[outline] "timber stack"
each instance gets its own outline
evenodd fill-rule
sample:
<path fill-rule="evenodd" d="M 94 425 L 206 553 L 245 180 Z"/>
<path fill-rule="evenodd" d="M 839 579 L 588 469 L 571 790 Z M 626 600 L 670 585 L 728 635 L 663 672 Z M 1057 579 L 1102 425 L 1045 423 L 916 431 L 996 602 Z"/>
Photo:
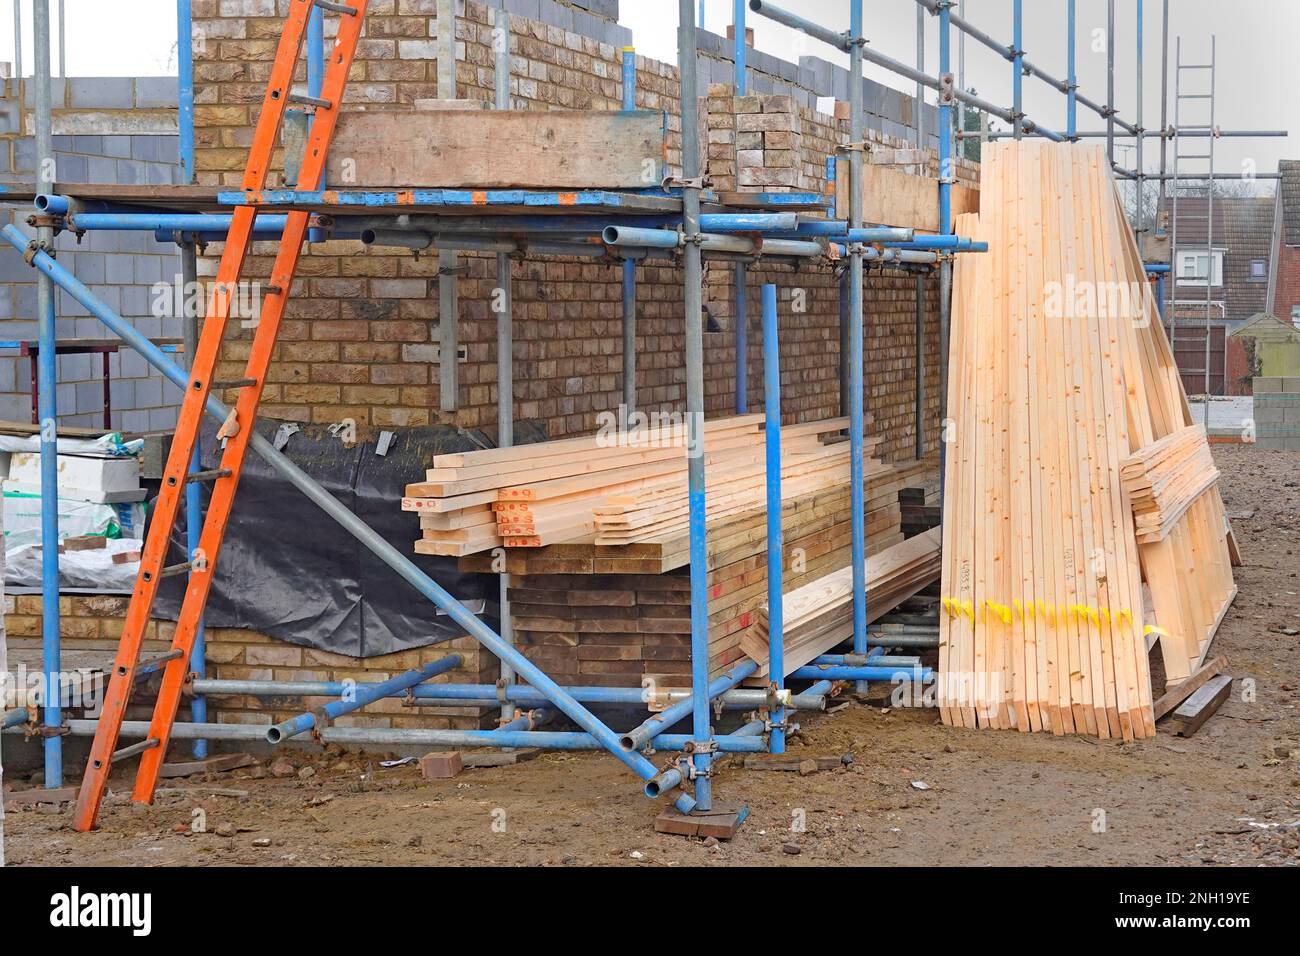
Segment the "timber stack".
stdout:
<path fill-rule="evenodd" d="M 1131 230 L 1101 147 L 1024 141 L 986 146 L 982 176 L 982 213 L 958 216 L 956 232 L 990 243 L 987 255 L 959 257 L 955 273 L 948 407 L 952 422 L 945 477 L 939 702 L 946 724 L 1134 739 L 1155 733 L 1148 651 L 1158 642 L 1168 688 L 1178 687 L 1204 660 L 1211 640 L 1236 592 L 1231 570 L 1232 540 L 1203 431 L 1193 428 L 1188 403 Z"/>

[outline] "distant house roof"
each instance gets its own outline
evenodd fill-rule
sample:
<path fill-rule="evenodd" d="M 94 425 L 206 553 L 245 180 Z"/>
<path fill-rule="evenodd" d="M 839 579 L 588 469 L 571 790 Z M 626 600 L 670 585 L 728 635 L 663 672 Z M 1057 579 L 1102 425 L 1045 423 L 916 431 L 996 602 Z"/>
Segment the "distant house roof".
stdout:
<path fill-rule="evenodd" d="M 1279 187 L 1283 210 L 1284 243 L 1289 246 L 1300 246 L 1300 160 L 1279 160 L 1279 170 L 1281 177 Z"/>
<path fill-rule="evenodd" d="M 1284 321 L 1269 313 L 1264 312 L 1254 315 L 1243 325 L 1231 333 L 1232 337 L 1259 339 L 1263 341 L 1300 341 L 1300 329 Z"/>
<path fill-rule="evenodd" d="M 1224 249 L 1224 287 L 1220 296 L 1225 300 L 1225 319 L 1239 320 L 1264 311 L 1267 305 L 1268 271 L 1271 258 L 1276 199 L 1269 197 L 1215 197 L 1213 207 L 1212 239 L 1214 247 Z M 1177 243 L 1179 252 L 1204 247 L 1207 227 L 1205 197 L 1180 197 L 1178 201 Z M 1263 260 L 1265 272 L 1264 278 L 1252 277 L 1251 262 Z M 1191 287 L 1179 285 L 1178 293 L 1179 300 L 1190 298 Z M 1295 173 L 1300 180 L 1300 168 Z"/>

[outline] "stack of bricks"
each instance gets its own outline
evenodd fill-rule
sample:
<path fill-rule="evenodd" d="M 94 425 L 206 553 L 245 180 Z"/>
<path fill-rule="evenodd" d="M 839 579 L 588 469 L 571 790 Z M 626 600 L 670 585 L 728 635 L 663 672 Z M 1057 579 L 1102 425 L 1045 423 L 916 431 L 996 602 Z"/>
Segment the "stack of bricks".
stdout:
<path fill-rule="evenodd" d="M 525 655 L 561 684 L 595 686 L 636 687 L 647 679 L 664 686 L 689 686 L 690 612 L 689 579 L 685 572 L 654 575 L 557 575 L 515 576 L 509 592 L 515 640 Z"/>
<path fill-rule="evenodd" d="M 800 179 L 800 113 L 792 97 L 785 95 L 733 97 L 737 183 L 740 191 L 786 192 L 793 191 L 798 187 Z"/>

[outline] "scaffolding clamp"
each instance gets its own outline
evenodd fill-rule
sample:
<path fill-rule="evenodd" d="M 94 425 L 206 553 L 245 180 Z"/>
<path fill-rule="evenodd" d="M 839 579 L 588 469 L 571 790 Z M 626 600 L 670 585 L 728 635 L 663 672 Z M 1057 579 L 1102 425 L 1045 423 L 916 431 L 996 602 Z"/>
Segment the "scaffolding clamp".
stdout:
<path fill-rule="evenodd" d="M 321 734 L 322 729 L 332 722 L 330 718 L 323 707 L 310 711 L 313 718 L 313 725 L 311 729 L 311 736 L 317 743 L 324 744 Z"/>
<path fill-rule="evenodd" d="M 507 688 L 512 685 L 504 678 L 500 678 L 495 682 L 496 696 L 499 702 L 503 705 L 509 703 Z"/>
<path fill-rule="evenodd" d="M 709 740 L 700 742 L 689 740 L 683 744 L 683 752 L 690 755 L 711 754 L 719 751 L 719 744 L 715 738 L 710 738 Z"/>
<path fill-rule="evenodd" d="M 34 266 L 34 260 L 37 254 L 43 252 L 53 257 L 55 253 L 52 245 L 42 240 L 34 240 L 29 242 L 27 247 L 23 254 L 24 261 L 30 266 Z"/>
<path fill-rule="evenodd" d="M 63 228 L 64 224 L 64 216 L 45 213 L 46 214 L 34 214 L 27 217 L 26 221 L 28 225 L 36 228 L 40 228 L 44 227 L 53 229 L 57 231 Z"/>
<path fill-rule="evenodd" d="M 782 707 L 789 707 L 793 698 L 793 692 L 787 688 L 777 688 L 774 683 L 768 683 L 765 704 L 765 708 L 769 711 Z"/>
<path fill-rule="evenodd" d="M 955 101 L 955 78 L 953 72 L 947 72 L 942 74 L 938 78 L 938 97 L 939 105 L 944 106 L 952 106 Z"/>
<path fill-rule="evenodd" d="M 707 779 L 713 776 L 713 765 L 706 768 L 697 768 L 694 761 L 688 756 L 684 755 L 669 763 L 667 770 L 676 766 L 684 780 L 693 781 L 703 778 Z M 701 754 L 704 751 L 696 751 Z"/>
<path fill-rule="evenodd" d="M 712 185 L 712 181 L 703 175 L 691 178 L 671 176 L 665 176 L 661 183 L 662 188 L 666 190 L 675 188 L 688 189 L 686 188 L 700 189 L 704 189 Z"/>
<path fill-rule="evenodd" d="M 35 715 L 30 713 L 29 707 L 29 722 L 25 727 L 24 732 L 25 738 L 38 737 L 48 739 L 70 735 L 72 731 L 66 724 L 55 727 L 44 726 L 37 724 Z"/>

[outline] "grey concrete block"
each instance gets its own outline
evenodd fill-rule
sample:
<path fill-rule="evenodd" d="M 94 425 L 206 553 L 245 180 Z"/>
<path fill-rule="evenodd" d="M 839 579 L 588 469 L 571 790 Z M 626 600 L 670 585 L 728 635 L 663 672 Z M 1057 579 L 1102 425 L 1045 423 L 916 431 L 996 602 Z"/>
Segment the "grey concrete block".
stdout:
<path fill-rule="evenodd" d="M 149 410 L 148 417 L 150 430 L 160 430 L 175 427 L 179 411 L 175 408 L 163 407 Z"/>
<path fill-rule="evenodd" d="M 131 158 L 132 141 L 134 137 L 127 135 L 108 135 L 102 137 L 102 155 L 114 158 Z"/>
<path fill-rule="evenodd" d="M 136 406 L 142 408 L 156 407 L 162 404 L 162 395 L 161 378 L 138 378 L 135 383 Z"/>
<path fill-rule="evenodd" d="M 77 412 L 91 411 L 103 408 L 103 390 L 101 382 L 93 382 L 86 381 L 74 383 Z"/>
<path fill-rule="evenodd" d="M 56 179 L 60 182 L 69 183 L 88 183 L 89 169 L 89 159 L 86 155 L 68 154 L 57 154 L 55 158 Z"/>
<path fill-rule="evenodd" d="M 145 432 L 150 430 L 148 411 L 132 410 L 125 410 L 121 416 L 121 429 L 126 432 L 133 433 Z"/>
<path fill-rule="evenodd" d="M 137 286 L 110 287 L 121 290 L 121 305 L 120 314 L 127 317 L 139 317 L 148 316 L 150 312 L 150 293 L 145 287 Z"/>
<path fill-rule="evenodd" d="M 132 259 L 119 255 L 105 255 L 106 268 L 105 281 L 114 284 L 129 284 L 134 282 L 134 269 Z"/>
<path fill-rule="evenodd" d="M 77 77 L 67 79 L 68 106 L 73 107 L 90 107 L 106 109 L 131 109 L 135 104 L 134 80 L 128 77 Z"/>
<path fill-rule="evenodd" d="M 35 169 L 36 150 L 34 140 L 29 137 L 14 141 L 14 160 L 15 172 L 33 173 Z"/>
<path fill-rule="evenodd" d="M 132 136 L 131 141 L 131 155 L 134 159 L 151 161 L 158 160 L 158 137 L 152 136 Z"/>
<path fill-rule="evenodd" d="M 89 253 L 79 253 L 77 257 L 74 273 L 79 280 L 89 286 L 101 285 L 105 282 L 106 270 L 106 258 L 103 254 Z"/>
<path fill-rule="evenodd" d="M 89 157 L 89 182 L 106 184 L 117 182 L 117 161 L 103 157 Z"/>
<path fill-rule="evenodd" d="M 101 156 L 106 155 L 105 151 L 104 136 L 100 135 L 79 135 L 68 138 L 72 141 L 62 148 L 68 151 L 91 156 Z"/>
<path fill-rule="evenodd" d="M 21 395 L 5 394 L 0 396 L 0 416 L 7 420 L 18 421 L 25 421 L 29 419 L 31 414 L 30 405 L 30 400 Z"/>
<path fill-rule="evenodd" d="M 163 281 L 162 260 L 156 256 L 141 256 L 134 260 L 136 282 L 149 285 Z"/>
<path fill-rule="evenodd" d="M 135 106 L 139 108 L 158 108 L 175 107 L 178 102 L 178 86 L 176 78 L 166 77 L 138 77 L 134 79 L 135 93 Z"/>
<path fill-rule="evenodd" d="M 165 165 L 161 163 L 147 163 L 145 170 L 145 182 L 150 185 L 170 185 L 175 183 L 178 173 L 178 167 Z"/>
<path fill-rule="evenodd" d="M 509 13 L 519 16 L 532 19 L 540 19 L 540 12 L 542 0 L 506 0 L 505 7 Z M 548 4 L 554 0 L 547 0 Z"/>
<path fill-rule="evenodd" d="M 120 353 L 121 375 L 128 378 L 140 378 L 148 375 L 151 368 L 146 360 L 132 349 Z"/>
<path fill-rule="evenodd" d="M 179 165 L 179 141 L 177 136 L 158 136 L 154 137 L 157 142 L 157 161 L 172 165 Z"/>
<path fill-rule="evenodd" d="M 15 288 L 15 314 L 19 319 L 30 320 L 33 324 L 31 335 L 35 333 L 35 324 L 37 301 L 37 287 L 35 282 L 30 282 Z"/>
<path fill-rule="evenodd" d="M 134 160 L 116 160 L 115 165 L 115 182 L 124 185 L 142 185 L 145 181 L 145 169 L 147 164 Z"/>
<path fill-rule="evenodd" d="M 73 326 L 72 336 L 79 338 L 98 338 L 111 337 L 103 325 L 94 317 L 88 315 L 75 319 Z"/>
<path fill-rule="evenodd" d="M 616 21 L 619 17 L 619 0 L 567 0 L 573 5 L 587 10 L 601 17 Z"/>

